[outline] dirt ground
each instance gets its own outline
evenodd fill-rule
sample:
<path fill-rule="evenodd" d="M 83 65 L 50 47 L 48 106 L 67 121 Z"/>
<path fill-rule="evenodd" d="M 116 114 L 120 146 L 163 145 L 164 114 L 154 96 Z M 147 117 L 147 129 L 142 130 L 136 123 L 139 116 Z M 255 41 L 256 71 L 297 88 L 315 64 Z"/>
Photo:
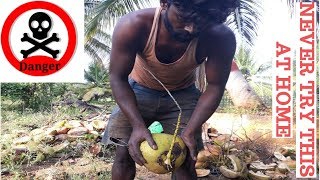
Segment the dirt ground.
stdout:
<path fill-rule="evenodd" d="M 1 179 L 7 180 L 16 179 L 26 179 L 53 180 L 76 179 L 111 179 L 111 172 L 112 164 L 96 158 L 95 159 L 81 158 L 77 158 L 75 159 L 70 159 L 63 161 L 54 162 L 52 159 L 49 161 L 45 161 L 40 164 L 34 165 L 25 166 L 22 168 L 24 172 L 25 176 L 17 178 L 13 174 L 9 174 L 1 176 Z M 137 169 L 136 180 L 166 180 L 170 179 L 170 174 L 159 175 L 148 171 L 145 167 L 137 165 Z"/>
<path fill-rule="evenodd" d="M 96 180 L 101 179 L 106 180 L 111 179 L 111 172 L 112 164 L 104 161 L 97 158 L 83 158 L 68 159 L 63 161 L 59 161 L 55 162 L 52 158 L 50 161 L 45 161 L 40 164 L 34 165 L 25 166 L 22 168 L 24 172 L 25 176 L 16 178 L 13 174 L 8 174 L 0 177 L 5 180 L 18 179 L 25 179 L 48 180 L 54 180 L 77 179 L 92 179 Z M 171 174 L 161 174 L 161 175 L 150 172 L 145 167 L 137 165 L 137 172 L 135 180 L 171 180 Z M 208 176 L 197 179 L 201 180 L 227 180 L 228 178 L 221 176 L 208 175 Z M 295 180 L 294 176 L 294 172 L 292 171 L 289 179 Z"/>
<path fill-rule="evenodd" d="M 101 179 L 106 180 L 111 179 L 111 173 L 112 163 L 103 160 L 98 158 L 90 158 L 81 157 L 77 158 L 70 158 L 66 160 L 62 161 L 52 158 L 35 165 L 23 165 L 22 169 L 24 176 L 17 177 L 12 173 L 0 176 L 4 180 L 19 179 L 25 179 L 48 180 L 52 180 L 81 179 Z M 137 171 L 136 175 L 135 180 L 171 180 L 171 174 L 156 174 L 149 171 L 143 166 L 136 165 Z M 215 180 L 217 179 L 224 180 L 228 179 L 221 176 L 216 176 L 210 175 L 205 177 L 197 179 L 206 180 Z"/>

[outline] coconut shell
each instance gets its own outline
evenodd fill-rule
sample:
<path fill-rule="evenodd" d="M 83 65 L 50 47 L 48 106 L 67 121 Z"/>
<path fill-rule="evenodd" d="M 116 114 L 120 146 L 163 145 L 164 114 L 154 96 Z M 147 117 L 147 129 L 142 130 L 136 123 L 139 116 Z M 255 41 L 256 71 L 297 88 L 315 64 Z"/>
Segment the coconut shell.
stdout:
<path fill-rule="evenodd" d="M 17 155 L 21 155 L 20 154 L 28 152 L 28 148 L 26 144 L 18 144 L 20 145 L 16 145 L 11 148 L 15 151 L 16 156 Z"/>
<path fill-rule="evenodd" d="M 274 152 L 274 156 L 279 160 L 281 161 L 285 161 L 286 159 L 286 157 L 284 155 L 279 152 Z"/>
<path fill-rule="evenodd" d="M 221 155 L 222 150 L 220 146 L 210 144 L 206 144 L 204 147 L 204 149 L 210 152 L 213 158 L 214 157 L 219 157 L 220 153 Z"/>
<path fill-rule="evenodd" d="M 279 171 L 280 172 L 284 174 L 290 171 L 290 170 L 289 166 L 285 163 L 280 162 L 277 167 L 277 168 Z"/>
<path fill-rule="evenodd" d="M 48 128 L 45 132 L 46 135 L 51 135 L 52 136 L 57 135 L 57 128 L 53 127 L 52 128 Z"/>
<path fill-rule="evenodd" d="M 68 121 L 64 126 L 69 128 L 73 128 L 82 127 L 83 126 L 81 122 L 82 121 L 76 120 L 70 120 L 72 121 Z"/>
<path fill-rule="evenodd" d="M 99 133 L 98 132 L 93 130 L 94 131 L 89 131 L 90 134 L 94 135 L 99 136 Z"/>
<path fill-rule="evenodd" d="M 267 171 L 266 170 L 265 175 L 270 176 L 272 180 L 281 180 L 288 179 L 288 176 L 279 172 L 280 171 Z"/>
<path fill-rule="evenodd" d="M 62 151 L 68 147 L 70 143 L 66 141 L 65 143 L 64 141 L 64 143 L 53 146 L 54 152 L 56 153 Z"/>
<path fill-rule="evenodd" d="M 220 165 L 219 170 L 223 176 L 224 176 L 231 179 L 235 179 L 239 177 L 240 177 L 241 173 L 240 175 L 240 172 L 236 172 L 232 170 L 228 169 L 229 168 L 225 166 L 221 166 Z"/>
<path fill-rule="evenodd" d="M 62 121 L 56 122 L 53 126 L 57 128 L 60 128 L 64 126 L 67 122 L 68 121 L 64 120 Z"/>
<path fill-rule="evenodd" d="M 208 162 L 201 162 L 197 161 L 195 165 L 195 168 L 198 169 L 206 168 L 210 165 L 209 164 Z"/>
<path fill-rule="evenodd" d="M 80 136 L 88 133 L 88 129 L 84 127 L 79 127 L 69 130 L 67 134 L 71 136 Z"/>
<path fill-rule="evenodd" d="M 98 120 L 93 120 L 90 124 L 97 130 L 104 130 L 106 126 L 106 121 Z"/>
<path fill-rule="evenodd" d="M 53 141 L 54 141 L 55 138 L 53 137 L 55 136 L 43 134 L 39 134 L 32 137 L 32 138 L 34 142 L 39 143 L 49 143 Z"/>
<path fill-rule="evenodd" d="M 258 161 L 254 161 L 256 162 L 252 162 L 250 165 L 250 169 L 253 170 L 258 170 L 256 171 L 261 170 L 265 170 L 263 171 L 267 170 L 272 171 L 270 170 L 275 170 L 275 169 L 277 165 L 278 164 L 273 163 L 269 164 L 263 164 L 265 163 Z"/>
<path fill-rule="evenodd" d="M 55 140 L 60 141 L 64 141 L 68 139 L 68 135 L 66 134 L 60 134 L 56 136 L 55 135 Z"/>
<path fill-rule="evenodd" d="M 243 168 L 241 160 L 236 156 L 234 155 L 228 155 L 227 157 L 230 159 L 233 166 L 233 171 L 238 172 L 240 172 L 242 169 Z"/>
<path fill-rule="evenodd" d="M 291 169 L 296 169 L 296 161 L 291 159 L 288 160 L 284 162 L 288 165 L 288 167 Z"/>
<path fill-rule="evenodd" d="M 201 162 L 205 162 L 209 160 L 211 155 L 211 153 L 207 150 L 202 150 L 198 153 L 197 158 L 197 163 L 198 161 Z"/>
<path fill-rule="evenodd" d="M 253 179 L 254 180 L 271 180 L 271 177 L 265 174 L 260 171 L 255 172 L 251 170 L 249 172 L 249 177 Z"/>
<path fill-rule="evenodd" d="M 38 128 L 39 129 L 35 129 L 30 132 L 30 136 L 33 136 L 45 133 L 46 132 L 42 129 Z"/>
<path fill-rule="evenodd" d="M 210 170 L 206 169 L 196 169 L 197 177 L 204 177 L 209 175 L 210 174 Z"/>
<path fill-rule="evenodd" d="M 70 129 L 66 127 L 62 127 L 58 129 L 57 132 L 58 135 L 63 134 L 67 134 L 67 133 L 69 130 Z"/>
<path fill-rule="evenodd" d="M 94 155 L 98 155 L 101 151 L 102 148 L 100 144 L 94 144 L 89 148 L 89 152 Z"/>
<path fill-rule="evenodd" d="M 94 129 L 94 128 L 91 123 L 90 125 L 88 122 L 84 122 L 82 123 L 84 127 L 88 129 L 89 131 L 93 131 Z"/>
<path fill-rule="evenodd" d="M 25 137 L 21 137 L 13 141 L 13 144 L 25 144 L 31 140 L 31 137 L 29 136 L 23 136 Z"/>

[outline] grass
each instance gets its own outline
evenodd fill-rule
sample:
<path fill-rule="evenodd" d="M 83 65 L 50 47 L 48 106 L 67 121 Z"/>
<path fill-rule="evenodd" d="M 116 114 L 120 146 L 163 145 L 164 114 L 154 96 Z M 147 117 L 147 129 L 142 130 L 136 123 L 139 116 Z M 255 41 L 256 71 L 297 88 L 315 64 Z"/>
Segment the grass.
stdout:
<path fill-rule="evenodd" d="M 62 106 L 54 108 L 50 108 L 50 111 L 44 112 L 35 112 L 25 109 L 21 111 L 16 110 L 22 105 L 18 102 L 2 101 L 1 123 L 1 169 L 10 173 L 2 176 L 1 174 L 1 179 L 17 179 L 34 178 L 36 173 L 41 174 L 40 169 L 45 169 L 49 170 L 58 167 L 62 170 L 58 171 L 64 173 L 60 174 L 58 173 L 53 175 L 65 179 L 110 179 L 111 175 L 109 170 L 107 170 L 104 166 L 112 162 L 114 149 L 113 147 L 104 147 L 103 153 L 96 156 L 93 156 L 89 151 L 89 147 L 95 141 L 89 139 L 72 142 L 69 147 L 61 152 L 49 155 L 50 154 L 45 154 L 45 159 L 35 160 L 38 154 L 37 152 L 17 153 L 17 151 L 12 149 L 13 144 L 13 140 L 21 134 L 27 134 L 34 129 L 46 126 L 50 126 L 59 121 L 66 120 L 81 120 L 83 119 L 92 112 L 82 112 L 80 108 L 69 106 Z M 84 167 L 85 166 L 78 166 L 76 163 L 72 164 L 67 164 L 64 162 L 71 159 L 75 160 L 76 159 L 90 159 L 90 163 Z M 49 148 L 53 145 L 41 143 L 42 148 Z M 76 168 L 73 171 L 72 168 Z"/>
<path fill-rule="evenodd" d="M 1 134 L 5 134 L 8 133 L 13 132 L 16 130 L 29 130 L 41 127 L 48 125 L 50 125 L 60 120 L 74 118 L 87 115 L 87 113 L 80 113 L 80 110 L 76 108 L 62 108 L 57 111 L 43 112 L 38 112 L 36 113 L 28 111 L 23 112 L 13 111 L 5 111 L 5 110 L 1 112 L 1 120 L 2 124 L 1 129 Z"/>

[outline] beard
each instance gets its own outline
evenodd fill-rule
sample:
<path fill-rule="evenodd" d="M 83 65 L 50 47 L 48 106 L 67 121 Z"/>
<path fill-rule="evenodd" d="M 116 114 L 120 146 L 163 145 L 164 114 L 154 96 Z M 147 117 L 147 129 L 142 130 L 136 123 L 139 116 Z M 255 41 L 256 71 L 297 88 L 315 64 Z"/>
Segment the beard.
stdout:
<path fill-rule="evenodd" d="M 166 28 L 171 36 L 172 37 L 176 40 L 183 43 L 191 41 L 193 38 L 197 37 L 199 33 L 198 32 L 192 33 L 183 29 L 179 29 L 175 30 L 174 29 L 168 18 L 168 11 L 166 11 L 164 18 L 164 23 Z"/>

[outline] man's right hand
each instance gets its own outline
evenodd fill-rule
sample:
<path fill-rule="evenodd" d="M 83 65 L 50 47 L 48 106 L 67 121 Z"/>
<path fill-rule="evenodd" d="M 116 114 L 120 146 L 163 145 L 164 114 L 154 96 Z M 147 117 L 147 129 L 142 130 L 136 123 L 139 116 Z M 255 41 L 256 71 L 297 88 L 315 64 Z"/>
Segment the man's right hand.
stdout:
<path fill-rule="evenodd" d="M 147 128 L 143 127 L 144 128 L 133 128 L 133 130 L 130 138 L 128 144 L 129 152 L 132 158 L 135 162 L 141 166 L 146 163 L 146 161 L 143 157 L 140 148 L 140 144 L 145 140 L 146 140 L 151 148 L 155 150 L 157 149 L 157 146 L 155 142 L 152 137 L 151 133 L 150 132 Z"/>

